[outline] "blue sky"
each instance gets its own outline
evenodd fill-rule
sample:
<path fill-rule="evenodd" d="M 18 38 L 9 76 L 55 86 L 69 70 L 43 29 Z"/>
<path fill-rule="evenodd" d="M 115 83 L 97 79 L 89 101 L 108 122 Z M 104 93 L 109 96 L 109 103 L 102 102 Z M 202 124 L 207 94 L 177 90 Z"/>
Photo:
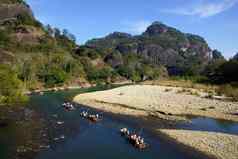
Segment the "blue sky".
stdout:
<path fill-rule="evenodd" d="M 66 28 L 76 36 L 79 44 L 82 44 L 91 38 L 102 37 L 112 32 L 116 31 L 127 32 L 133 34 L 139 34 L 145 30 L 153 21 L 160 21 L 166 24 L 177 28 L 184 32 L 197 34 L 203 36 L 207 41 L 211 48 L 221 50 L 227 58 L 232 57 L 238 50 L 238 0 L 158 0 L 49 0 L 26 0 L 33 10 L 36 17 L 45 24 L 50 24 L 61 29 Z"/>

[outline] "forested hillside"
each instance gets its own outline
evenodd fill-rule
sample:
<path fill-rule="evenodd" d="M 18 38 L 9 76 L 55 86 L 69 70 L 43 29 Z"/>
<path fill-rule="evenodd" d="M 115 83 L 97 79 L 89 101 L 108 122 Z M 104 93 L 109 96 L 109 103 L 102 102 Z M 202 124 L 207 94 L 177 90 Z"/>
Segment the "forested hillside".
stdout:
<path fill-rule="evenodd" d="M 170 75 L 189 76 L 204 76 L 209 79 L 208 81 L 216 83 L 237 82 L 237 55 L 231 61 L 226 61 L 221 52 L 214 50 L 212 51 L 205 40 L 200 36 L 184 33 L 176 29 L 159 22 L 155 22 L 141 35 L 135 36 L 125 33 L 115 32 L 103 38 L 90 40 L 84 45 L 80 46 L 76 44 L 76 37 L 65 29 L 61 30 L 49 25 L 44 25 L 35 19 L 33 12 L 27 4 L 22 0 L 1 0 L 0 5 L 0 72 L 2 76 L 0 86 L 0 102 L 6 102 L 11 101 L 8 97 L 14 97 L 14 93 L 6 91 L 10 89 L 17 90 L 15 96 L 20 98 L 22 90 L 31 90 L 59 86 L 76 84 L 77 85 L 83 85 L 89 83 L 110 83 L 118 81 L 129 80 L 137 82 L 145 80 L 154 80 L 160 78 L 166 78 Z"/>

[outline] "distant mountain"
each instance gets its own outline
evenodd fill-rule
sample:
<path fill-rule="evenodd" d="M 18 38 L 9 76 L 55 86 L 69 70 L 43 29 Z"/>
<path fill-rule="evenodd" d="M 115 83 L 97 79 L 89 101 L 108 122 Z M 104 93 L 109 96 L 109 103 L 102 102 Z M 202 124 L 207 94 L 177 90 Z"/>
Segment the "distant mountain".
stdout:
<path fill-rule="evenodd" d="M 86 44 L 86 46 L 94 48 L 103 49 L 110 49 L 120 53 L 121 55 L 125 55 L 130 53 L 138 55 L 152 64 L 157 65 L 162 65 L 166 66 L 170 73 L 174 74 L 181 73 L 189 71 L 188 70 L 200 72 L 209 61 L 212 57 L 212 53 L 210 48 L 205 40 L 201 37 L 197 35 L 190 34 L 184 33 L 174 28 L 168 26 L 160 22 L 155 22 L 147 28 L 145 32 L 137 36 L 133 36 L 129 34 L 125 33 L 115 32 L 103 38 L 90 40 Z"/>
<path fill-rule="evenodd" d="M 135 81 L 158 79 L 160 77 L 167 77 L 168 73 L 172 75 L 200 75 L 209 62 L 213 59 L 223 58 L 222 54 L 216 50 L 212 51 L 205 40 L 201 37 L 196 35 L 184 33 L 172 27 L 166 25 L 160 22 L 154 22 L 140 35 L 134 36 L 126 33 L 116 32 L 110 34 L 103 38 L 89 40 L 85 45 L 79 46 L 75 43 L 75 37 L 66 30 L 62 31 L 49 25 L 45 26 L 37 20 L 29 6 L 22 0 L 1 0 L 0 5 L 0 64 L 6 64 L 16 72 L 21 81 L 24 81 L 26 86 L 31 89 L 47 86 L 61 85 L 67 83 L 84 83 L 88 81 L 96 83 L 101 82 L 110 82 L 128 79 Z"/>

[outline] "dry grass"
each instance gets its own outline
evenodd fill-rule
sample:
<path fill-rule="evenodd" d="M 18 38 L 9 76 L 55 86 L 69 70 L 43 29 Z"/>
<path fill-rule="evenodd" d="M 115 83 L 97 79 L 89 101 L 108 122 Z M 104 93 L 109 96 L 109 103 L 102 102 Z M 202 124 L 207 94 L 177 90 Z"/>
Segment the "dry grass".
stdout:
<path fill-rule="evenodd" d="M 187 80 L 159 80 L 155 81 L 147 81 L 142 83 L 144 84 L 148 84 L 157 85 L 173 87 L 180 87 L 184 88 L 188 89 L 186 88 L 191 88 L 201 90 L 205 92 L 212 91 L 210 90 L 214 90 L 218 87 L 217 86 L 205 84 L 201 84 L 195 83 L 191 81 Z"/>
<path fill-rule="evenodd" d="M 233 100 L 238 101 L 238 88 L 233 86 L 229 84 L 224 85 L 220 86 L 216 85 L 203 84 L 195 83 L 189 80 L 159 80 L 157 81 L 149 81 L 143 82 L 143 84 L 147 84 L 164 86 L 173 87 L 182 87 L 182 89 L 177 91 L 178 94 L 182 93 L 199 96 L 199 94 L 197 91 L 191 90 L 194 89 L 203 92 L 207 93 L 206 98 L 212 98 L 216 95 L 221 96 L 223 95 L 227 97 L 231 97 Z M 169 92 L 171 90 L 167 89 L 166 88 L 165 92 Z"/>
<path fill-rule="evenodd" d="M 189 95 L 192 95 L 200 97 L 198 96 L 200 96 L 199 92 L 193 89 L 187 89 L 183 88 L 179 90 L 175 93 L 181 94 L 182 93 Z"/>
<path fill-rule="evenodd" d="M 217 88 L 216 91 L 218 95 L 225 95 L 225 96 L 233 98 L 233 100 L 238 101 L 238 88 L 232 86 L 228 84 L 227 85 L 223 85 Z"/>

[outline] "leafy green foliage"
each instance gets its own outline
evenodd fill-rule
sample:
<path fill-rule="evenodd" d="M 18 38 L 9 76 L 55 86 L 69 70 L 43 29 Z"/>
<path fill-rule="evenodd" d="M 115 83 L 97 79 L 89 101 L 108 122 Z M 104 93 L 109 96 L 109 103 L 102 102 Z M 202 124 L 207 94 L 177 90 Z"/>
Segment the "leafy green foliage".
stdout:
<path fill-rule="evenodd" d="M 62 32 L 61 30 L 57 28 L 53 28 L 49 25 L 46 25 L 44 28 L 44 29 L 48 36 L 54 39 L 55 39 L 55 41 L 58 47 L 60 47 L 67 50 L 68 51 L 72 51 L 76 46 L 76 37 L 66 29 L 62 29 L 64 30 Z"/>
<path fill-rule="evenodd" d="M 120 75 L 127 78 L 132 80 L 133 81 L 137 82 L 145 80 L 149 80 L 158 79 L 162 73 L 159 67 L 148 65 L 150 64 L 146 64 L 138 62 L 138 59 L 137 61 L 135 56 L 134 58 L 132 55 L 130 55 L 131 57 L 126 58 L 125 65 L 122 65 L 117 68 L 116 67 L 116 72 Z"/>
<path fill-rule="evenodd" d="M 209 78 L 211 82 L 219 84 L 229 83 L 234 82 L 238 82 L 238 75 L 237 77 L 238 71 L 238 61 L 234 60 L 227 61 L 221 60 L 219 61 L 213 62 L 213 63 L 207 66 L 207 69 L 206 74 L 208 78 Z"/>
<path fill-rule="evenodd" d="M 37 27 L 41 27 L 42 25 L 42 24 L 34 19 L 35 18 L 30 15 L 26 13 L 21 13 L 23 14 L 19 14 L 17 17 L 18 26 L 19 25 L 23 25 L 21 24 L 27 25 L 31 25 Z"/>
<path fill-rule="evenodd" d="M 17 74 L 17 73 L 12 70 L 9 66 L 4 65 L 0 65 L 0 103 L 7 104 L 22 102 L 26 101 L 28 99 L 22 93 L 22 89 L 23 87 L 22 82 L 18 79 Z"/>
<path fill-rule="evenodd" d="M 225 59 L 221 52 L 217 50 L 213 50 L 212 53 L 213 59 L 217 60 L 218 59 L 223 59 L 224 60 Z"/>
<path fill-rule="evenodd" d="M 47 84 L 45 85 L 50 87 L 63 84 L 66 80 L 67 79 L 67 75 L 66 72 L 65 72 L 62 70 L 58 68 L 50 68 L 46 73 L 41 75 L 40 78 L 45 82 L 43 83 Z"/>
<path fill-rule="evenodd" d="M 113 70 L 109 67 L 103 67 L 105 68 L 97 69 L 95 68 L 90 71 L 88 75 L 88 79 L 91 81 L 108 81 L 110 77 L 111 79 L 113 72 Z"/>
<path fill-rule="evenodd" d="M 0 48 L 4 48 L 5 46 L 6 44 L 7 46 L 7 42 L 8 43 L 10 39 L 8 35 L 8 32 L 4 30 L 0 30 Z"/>
<path fill-rule="evenodd" d="M 90 59 L 94 59 L 93 60 L 98 58 L 101 57 L 101 52 L 99 50 L 85 46 L 80 46 L 75 52 L 75 54 L 81 57 L 89 57 Z"/>
<path fill-rule="evenodd" d="M 220 75 L 221 80 L 225 82 L 238 82 L 238 75 L 237 77 L 238 71 L 238 61 L 234 61 L 232 60 L 230 61 L 229 61 L 225 63 L 218 68 L 216 72 L 217 75 Z"/>

